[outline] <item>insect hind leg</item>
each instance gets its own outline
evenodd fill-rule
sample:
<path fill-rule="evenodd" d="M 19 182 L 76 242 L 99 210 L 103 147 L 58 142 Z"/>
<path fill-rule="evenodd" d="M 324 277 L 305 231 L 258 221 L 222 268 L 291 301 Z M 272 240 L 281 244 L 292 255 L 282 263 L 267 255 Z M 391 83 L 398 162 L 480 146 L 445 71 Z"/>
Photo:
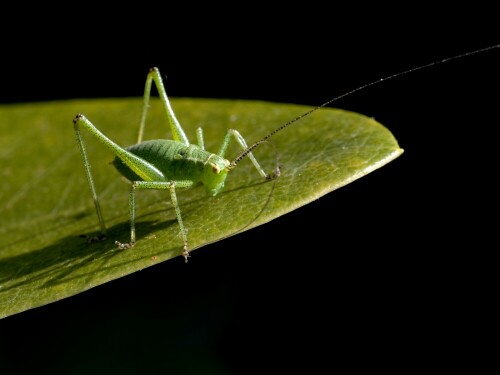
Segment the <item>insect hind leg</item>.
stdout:
<path fill-rule="evenodd" d="M 143 101 L 143 105 L 137 143 L 141 143 L 142 141 L 149 106 L 152 84 L 154 82 L 166 113 L 171 131 L 173 140 L 183 143 L 184 145 L 189 146 L 190 143 L 174 113 L 169 100 L 158 68 L 154 67 L 149 72 L 146 79 Z"/>
<path fill-rule="evenodd" d="M 89 243 L 106 240 L 106 228 L 98 198 L 96 191 L 94 182 L 90 166 L 87 155 L 85 144 L 80 130 L 79 123 L 82 117 L 81 114 L 74 119 L 73 123 L 77 141 L 83 161 L 84 167 L 95 208 L 99 223 L 101 233 L 97 236 L 92 236 L 82 235 L 82 237 L 85 237 Z"/>

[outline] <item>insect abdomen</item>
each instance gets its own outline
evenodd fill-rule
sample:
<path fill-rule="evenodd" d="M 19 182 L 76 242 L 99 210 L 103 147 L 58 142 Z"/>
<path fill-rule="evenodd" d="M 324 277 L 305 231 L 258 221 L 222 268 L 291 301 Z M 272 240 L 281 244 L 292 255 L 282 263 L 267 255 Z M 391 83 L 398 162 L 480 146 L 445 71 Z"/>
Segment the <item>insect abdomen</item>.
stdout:
<path fill-rule="evenodd" d="M 203 167 L 211 154 L 195 145 L 186 146 L 180 142 L 169 140 L 149 140 L 126 148 L 126 150 L 150 163 L 163 173 L 166 181 L 172 181 L 189 180 L 195 183 L 201 180 L 203 171 Z M 113 164 L 122 175 L 131 181 L 139 181 L 143 180 L 138 176 L 119 158 L 115 157 Z"/>

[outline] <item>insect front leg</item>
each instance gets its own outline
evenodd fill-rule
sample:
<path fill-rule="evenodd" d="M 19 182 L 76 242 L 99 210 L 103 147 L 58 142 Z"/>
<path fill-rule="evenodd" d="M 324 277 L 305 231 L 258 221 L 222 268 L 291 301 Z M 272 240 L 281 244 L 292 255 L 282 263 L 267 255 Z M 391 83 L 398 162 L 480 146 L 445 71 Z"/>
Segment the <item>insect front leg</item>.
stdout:
<path fill-rule="evenodd" d="M 237 142 L 243 151 L 248 149 L 246 141 L 238 131 L 234 129 L 228 129 L 222 144 L 219 150 L 218 155 L 224 157 L 232 136 Z M 260 165 L 252 153 L 252 152 L 245 153 L 249 158 L 257 170 L 259 174 L 267 180 L 274 179 L 280 175 L 280 166 L 278 161 L 275 170 L 271 174 L 267 174 Z"/>
<path fill-rule="evenodd" d="M 169 101 L 158 67 L 150 69 L 150 70 L 147 76 L 144 93 L 143 101 L 143 105 L 137 143 L 141 143 L 142 141 L 149 105 L 152 83 L 154 82 L 167 115 L 169 124 L 172 134 L 173 140 L 178 141 L 189 147 L 190 143 L 174 113 Z"/>
<path fill-rule="evenodd" d="M 176 213 L 177 220 L 179 225 L 183 242 L 183 251 L 182 253 L 187 263 L 189 255 L 187 235 L 187 231 L 183 223 L 181 213 L 176 194 L 176 188 L 188 188 L 192 186 L 194 182 L 187 180 L 183 181 L 157 182 L 137 181 L 133 182 L 130 191 L 130 199 L 129 203 L 130 211 L 131 238 L 129 243 L 121 243 L 115 240 L 115 244 L 121 249 L 127 249 L 133 247 L 136 241 L 135 224 L 135 189 L 146 189 L 169 190 L 173 207 Z"/>

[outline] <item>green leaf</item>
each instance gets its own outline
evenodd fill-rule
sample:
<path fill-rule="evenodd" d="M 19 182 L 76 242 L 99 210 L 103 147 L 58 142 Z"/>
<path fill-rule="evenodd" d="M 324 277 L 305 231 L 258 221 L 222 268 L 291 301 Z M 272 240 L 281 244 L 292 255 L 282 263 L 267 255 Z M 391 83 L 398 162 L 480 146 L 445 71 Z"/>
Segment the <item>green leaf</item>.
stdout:
<path fill-rule="evenodd" d="M 108 241 L 88 244 L 81 234 L 97 234 L 98 224 L 71 121 L 77 113 L 83 113 L 108 137 L 124 147 L 136 142 L 142 99 L 82 100 L 0 106 L 0 156 L 2 184 L 0 197 L 0 318 L 53 302 L 180 255 L 183 249 L 176 217 L 167 191 L 138 191 L 136 197 L 137 244 L 133 249 L 118 250 L 113 241 L 128 242 L 130 237 L 128 199 L 129 187 L 109 163 L 114 156 L 102 145 L 83 130 L 97 190 L 108 229 Z M 229 174 L 225 189 L 215 197 L 209 196 L 202 186 L 177 192 L 191 250 L 268 222 L 359 178 L 398 157 L 402 152 L 391 133 L 373 119 L 355 113 L 334 109 L 321 109 L 298 121 L 257 148 L 254 153 L 266 172 L 275 169 L 278 156 L 282 171 L 280 178 L 265 183 L 249 160 L 245 159 Z M 228 127 L 238 129 L 250 145 L 276 128 L 310 109 L 304 106 L 235 100 L 172 99 L 172 105 L 178 118 L 193 143 L 197 127 L 203 126 L 206 150 L 217 151 Z M 170 138 L 165 114 L 158 100 L 153 100 L 145 134 L 145 139 Z M 232 144 L 226 156 L 231 160 L 240 150 Z M 196 262 L 195 253 L 189 261 Z"/>

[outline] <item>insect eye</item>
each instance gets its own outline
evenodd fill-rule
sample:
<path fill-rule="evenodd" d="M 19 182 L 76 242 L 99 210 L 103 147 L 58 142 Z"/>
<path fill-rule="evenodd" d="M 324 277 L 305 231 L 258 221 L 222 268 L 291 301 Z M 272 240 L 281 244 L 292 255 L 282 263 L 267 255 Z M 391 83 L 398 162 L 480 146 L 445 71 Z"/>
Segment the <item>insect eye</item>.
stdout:
<path fill-rule="evenodd" d="M 215 164 L 210 165 L 212 166 L 212 172 L 216 174 L 219 174 L 220 172 L 220 168 Z"/>

